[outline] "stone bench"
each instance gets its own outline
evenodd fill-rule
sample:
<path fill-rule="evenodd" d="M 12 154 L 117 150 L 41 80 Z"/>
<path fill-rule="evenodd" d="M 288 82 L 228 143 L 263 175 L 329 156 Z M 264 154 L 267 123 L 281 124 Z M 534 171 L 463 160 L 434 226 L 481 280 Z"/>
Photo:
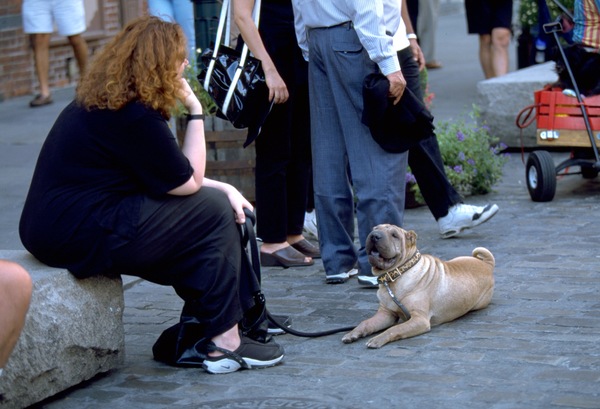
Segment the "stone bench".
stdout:
<path fill-rule="evenodd" d="M 34 287 L 30 306 L 23 332 L 0 378 L 0 408 L 5 409 L 26 407 L 91 378 L 98 374 L 120 366 L 124 360 L 124 334 L 123 319 L 124 301 L 122 280 L 103 277 L 97 277 L 80 280 L 73 277 L 67 270 L 48 267 L 38 261 L 26 251 L 16 250 L 0 250 L 0 257 L 20 264 L 31 274 Z"/>
<path fill-rule="evenodd" d="M 481 81 L 477 84 L 478 96 L 477 104 L 481 109 L 481 118 L 490 128 L 491 134 L 498 137 L 500 141 L 512 148 L 521 148 L 521 132 L 515 123 L 517 116 L 521 110 L 534 103 L 534 91 L 543 89 L 545 85 L 556 81 L 558 77 L 554 70 L 554 62 L 546 62 L 509 73 L 503 76 Z M 535 121 L 522 131 L 523 146 L 530 148 L 536 146 L 536 127 Z"/>

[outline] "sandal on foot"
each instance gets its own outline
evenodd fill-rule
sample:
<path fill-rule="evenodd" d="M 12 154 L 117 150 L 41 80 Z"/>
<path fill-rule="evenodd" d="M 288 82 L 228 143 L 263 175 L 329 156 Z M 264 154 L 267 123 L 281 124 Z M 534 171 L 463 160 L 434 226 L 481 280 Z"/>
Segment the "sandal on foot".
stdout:
<path fill-rule="evenodd" d="M 320 258 L 321 256 L 319 247 L 315 246 L 306 239 L 303 239 L 295 243 L 291 244 L 291 246 L 306 256 L 313 258 Z"/>
<path fill-rule="evenodd" d="M 225 355 L 214 357 L 209 357 L 204 360 L 203 366 L 206 371 L 213 374 L 222 374 L 235 372 L 241 368 L 248 369 L 256 369 L 274 366 L 282 360 L 284 356 L 284 352 L 283 348 L 272 340 L 266 343 L 258 342 L 246 337 L 242 337 L 240 346 L 235 351 L 231 351 L 218 347 L 213 343 L 208 345 L 208 352 L 217 351 L 221 352 Z"/>
<path fill-rule="evenodd" d="M 38 94 L 34 99 L 30 101 L 29 105 L 31 106 L 29 107 L 38 107 L 50 104 L 53 102 L 52 97 L 51 95 L 45 96 L 45 97 L 40 94 Z"/>
<path fill-rule="evenodd" d="M 306 262 L 305 260 L 306 256 L 290 246 L 288 246 L 271 253 L 260 252 L 260 262 L 262 267 L 277 266 L 285 268 L 301 266 L 309 266 L 314 264 L 313 260 Z"/>

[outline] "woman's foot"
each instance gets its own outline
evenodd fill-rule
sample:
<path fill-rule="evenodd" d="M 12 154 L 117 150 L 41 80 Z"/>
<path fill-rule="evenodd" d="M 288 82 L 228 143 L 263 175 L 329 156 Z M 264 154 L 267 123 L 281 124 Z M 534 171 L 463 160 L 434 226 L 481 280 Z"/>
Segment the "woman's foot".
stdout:
<path fill-rule="evenodd" d="M 292 247 L 300 252 L 306 256 L 313 258 L 320 258 L 321 256 L 320 250 L 318 246 L 316 246 L 307 240 L 302 236 L 298 236 L 301 238 L 294 240 L 288 237 L 288 241 Z"/>
<path fill-rule="evenodd" d="M 287 242 L 282 243 L 262 243 L 260 254 L 261 266 L 267 267 L 272 266 L 279 266 L 285 268 L 303 266 L 309 266 L 315 264 L 311 257 L 308 257 L 299 251 L 295 249 Z"/>
<path fill-rule="evenodd" d="M 45 96 L 40 94 L 38 94 L 34 99 L 30 101 L 29 105 L 31 106 L 29 107 L 38 107 L 50 104 L 53 102 L 51 95 L 49 94 Z"/>
<path fill-rule="evenodd" d="M 273 366 L 280 362 L 284 356 L 284 349 L 272 340 L 266 343 L 261 343 L 245 337 L 240 337 L 237 325 L 227 331 L 213 338 L 212 343 L 208 345 L 208 356 L 203 363 L 203 367 L 207 372 L 215 374 L 221 374 L 234 372 L 242 368 L 249 369 L 263 368 Z"/>

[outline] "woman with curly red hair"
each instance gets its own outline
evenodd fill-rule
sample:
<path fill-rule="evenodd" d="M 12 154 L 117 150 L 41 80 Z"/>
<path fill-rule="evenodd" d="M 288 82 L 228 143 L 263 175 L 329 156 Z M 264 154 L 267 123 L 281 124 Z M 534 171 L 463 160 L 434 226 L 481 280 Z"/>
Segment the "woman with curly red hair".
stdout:
<path fill-rule="evenodd" d="M 172 286 L 184 302 L 176 339 L 180 340 L 173 363 L 186 354 L 194 353 L 209 373 L 233 372 L 241 367 L 250 368 L 275 365 L 283 358 L 283 349 L 274 342 L 258 342 L 240 335 L 238 324 L 255 304 L 253 297 L 260 288 L 242 253 L 237 223 L 245 223 L 244 208 L 252 210 L 252 206 L 232 185 L 205 178 L 206 154 L 202 106 L 182 74 L 187 62 L 185 37 L 179 25 L 148 16 L 132 21 L 98 54 L 79 84 L 75 100 L 64 109 L 50 131 L 40 153 L 20 222 L 20 236 L 25 247 L 41 261 L 51 266 L 67 268 L 77 277 L 121 274 L 134 275 L 159 284 Z M 180 148 L 166 121 L 179 99 L 190 113 L 183 143 Z"/>

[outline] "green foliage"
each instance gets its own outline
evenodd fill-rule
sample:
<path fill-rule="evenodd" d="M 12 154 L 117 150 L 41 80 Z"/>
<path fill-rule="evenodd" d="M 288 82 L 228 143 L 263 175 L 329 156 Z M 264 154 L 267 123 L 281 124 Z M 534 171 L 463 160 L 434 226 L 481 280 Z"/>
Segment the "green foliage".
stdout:
<path fill-rule="evenodd" d="M 492 191 L 492 187 L 501 179 L 503 167 L 507 160 L 506 156 L 500 152 L 507 147 L 490 134 L 489 129 L 486 125 L 478 125 L 479 109 L 474 105 L 468 121 L 463 118 L 454 121 L 438 123 L 436 129 L 437 137 L 448 180 L 459 193 L 466 195 L 486 194 Z M 424 202 L 417 184 L 412 184 L 411 188 L 415 193 L 417 200 Z M 410 172 L 407 176 L 407 183 L 415 178 Z"/>
<path fill-rule="evenodd" d="M 519 8 L 519 21 L 522 27 L 536 27 L 538 23 L 538 4 L 537 0 L 521 0 Z M 551 17 L 553 20 L 563 12 L 552 0 L 546 0 L 547 2 Z M 561 0 L 561 4 L 565 6 L 568 10 L 573 10 L 574 0 Z"/>

